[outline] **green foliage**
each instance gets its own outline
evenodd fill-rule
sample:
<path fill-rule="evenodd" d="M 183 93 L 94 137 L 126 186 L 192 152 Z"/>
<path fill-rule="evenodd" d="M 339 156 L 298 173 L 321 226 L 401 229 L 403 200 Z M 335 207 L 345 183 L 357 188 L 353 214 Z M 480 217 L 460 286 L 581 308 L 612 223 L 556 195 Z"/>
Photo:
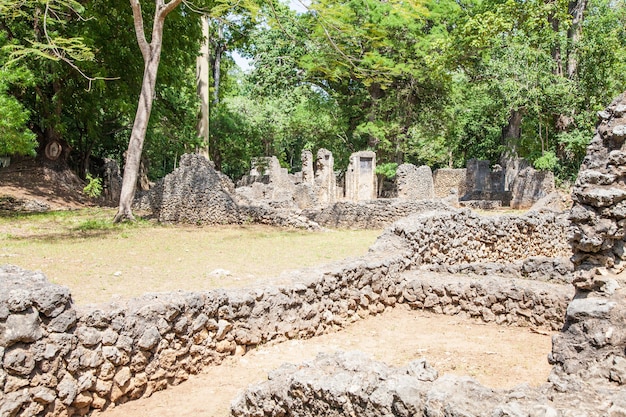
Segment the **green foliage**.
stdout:
<path fill-rule="evenodd" d="M 559 165 L 559 161 L 555 153 L 551 151 L 548 151 L 538 158 L 534 160 L 533 164 L 536 169 L 540 170 L 551 171 L 555 169 Z"/>
<path fill-rule="evenodd" d="M 112 222 L 104 219 L 88 219 L 81 222 L 72 229 L 78 231 L 84 232 L 97 231 L 103 231 L 112 229 L 116 226 Z"/>
<path fill-rule="evenodd" d="M 27 128 L 27 123 L 29 116 L 29 112 L 21 105 L 19 101 L 7 93 L 9 87 L 7 80 L 13 77 L 7 74 L 7 70 L 0 69 L 0 113 L 2 116 L 0 119 L 0 155 L 6 156 L 17 155 L 29 155 L 34 156 L 37 143 L 35 139 L 35 135 Z"/>
<path fill-rule="evenodd" d="M 580 39 L 574 43 L 569 1 L 456 0 L 313 0 L 307 13 L 295 14 L 286 4 L 246 1 L 234 3 L 225 0 L 183 4 L 168 16 L 153 110 L 144 150 L 153 180 L 174 169 L 181 154 L 198 148 L 196 125 L 199 105 L 195 85 L 195 64 L 202 36 L 196 6 L 209 14 L 211 51 L 223 51 L 218 95 L 210 110 L 210 147 L 217 166 L 234 179 L 248 172 L 251 157 L 276 154 L 283 166 L 299 170 L 301 150 L 331 149 L 338 167 L 345 167 L 350 153 L 365 149 L 376 150 L 379 166 L 389 175 L 393 164 L 403 161 L 439 167 L 462 167 L 470 157 L 497 161 L 504 151 L 526 157 L 542 169 L 551 169 L 564 180 L 575 176 L 596 122 L 595 114 L 626 88 L 626 6 L 623 0 L 596 0 L 588 3 Z M 32 154 L 39 143 L 61 138 L 73 148 L 70 163 L 86 175 L 90 158 L 112 157 L 121 162 L 137 106 L 136 99 L 143 75 L 143 61 L 136 42 L 128 0 L 95 0 L 86 3 L 73 0 L 53 0 L 49 2 L 0 0 L 0 154 Z M 253 68 L 245 74 L 238 70 L 228 52 L 236 49 L 252 60 Z M 148 29 L 155 3 L 143 1 L 142 6 Z M 520 127 L 519 137 L 504 137 L 511 127 Z M 567 74 L 568 57 L 578 64 L 573 74 Z M 520 126 L 513 126 L 512 114 L 521 116 Z M 89 81 L 80 72 L 95 78 Z"/>
<path fill-rule="evenodd" d="M 385 163 L 381 164 L 376 165 L 376 171 L 375 169 L 376 174 L 385 176 L 385 177 L 390 179 L 395 177 L 396 176 L 396 172 L 398 165 L 398 163 Z"/>
<path fill-rule="evenodd" d="M 34 133 L 27 128 L 27 123 L 29 119 L 30 113 L 14 96 L 10 94 L 10 90 L 22 91 L 33 83 L 32 75 L 25 67 L 18 65 L 4 65 L 7 57 L 0 52 L 0 116 L 0 156 L 23 155 L 34 155 L 37 144 Z M 7 42 L 6 37 L 0 31 L 0 50 Z"/>
<path fill-rule="evenodd" d="M 89 197 L 94 198 L 101 197 L 103 189 L 102 186 L 102 179 L 98 177 L 93 178 L 89 172 L 86 176 L 87 184 L 83 189 L 83 192 Z"/>

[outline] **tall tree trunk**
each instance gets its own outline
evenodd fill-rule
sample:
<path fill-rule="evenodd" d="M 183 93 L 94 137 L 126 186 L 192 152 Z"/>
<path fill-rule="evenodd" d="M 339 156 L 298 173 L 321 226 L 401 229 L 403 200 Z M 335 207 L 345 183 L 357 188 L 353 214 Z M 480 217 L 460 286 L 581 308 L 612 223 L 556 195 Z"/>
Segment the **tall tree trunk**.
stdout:
<path fill-rule="evenodd" d="M 214 95 L 213 102 L 214 106 L 219 104 L 220 83 L 221 75 L 221 61 L 222 55 L 224 51 L 223 36 L 223 28 L 222 24 L 218 22 L 218 30 L 217 35 L 213 69 L 214 85 Z"/>
<path fill-rule="evenodd" d="M 151 42 L 147 42 L 145 35 L 142 13 L 140 4 L 140 0 L 130 0 L 133 13 L 135 33 L 144 61 L 144 72 L 137 110 L 126 156 L 119 208 L 114 220 L 116 222 L 135 219 L 132 213 L 132 203 L 134 198 L 142 151 L 151 111 L 155 92 L 156 80 L 162 47 L 162 40 L 165 17 L 180 4 L 182 0 L 171 0 L 167 3 L 162 0 L 156 0 L 156 5 Z"/>
<path fill-rule="evenodd" d="M 588 0 L 574 0 L 569 3 L 569 12 L 572 17 L 571 27 L 568 30 L 567 71 L 568 79 L 573 79 L 577 72 L 578 61 L 577 52 L 577 45 L 582 36 L 582 29 L 584 14 L 587 8 Z"/>
<path fill-rule="evenodd" d="M 558 34 L 560 27 L 560 21 L 553 14 L 548 17 L 548 21 L 550 24 L 552 29 L 555 34 L 555 40 L 552 46 L 551 50 L 551 54 L 554 61 L 554 74 L 558 76 L 563 76 L 563 66 L 561 52 L 561 47 Z"/>
<path fill-rule="evenodd" d="M 503 156 L 507 158 L 513 158 L 517 157 L 517 148 L 521 134 L 521 126 L 523 119 L 523 109 L 511 110 L 507 126 L 503 131 L 502 143 L 504 147 Z"/>
<path fill-rule="evenodd" d="M 212 104 L 215 109 L 219 104 L 220 85 L 221 79 L 221 61 L 225 48 L 223 36 L 223 28 L 222 24 L 218 22 L 217 27 L 217 35 L 215 39 L 212 64 L 213 86 L 214 87 Z M 221 171 L 222 156 L 218 136 L 214 135 L 211 139 L 210 144 L 210 152 L 211 158 L 215 165 L 215 169 Z"/>
<path fill-rule="evenodd" d="M 209 158 L 209 94 L 210 71 L 209 64 L 209 29 L 208 16 L 204 15 L 201 18 L 203 41 L 200 50 L 200 54 L 197 59 L 196 70 L 197 91 L 201 104 L 197 128 L 197 135 L 203 140 L 196 152 Z"/>

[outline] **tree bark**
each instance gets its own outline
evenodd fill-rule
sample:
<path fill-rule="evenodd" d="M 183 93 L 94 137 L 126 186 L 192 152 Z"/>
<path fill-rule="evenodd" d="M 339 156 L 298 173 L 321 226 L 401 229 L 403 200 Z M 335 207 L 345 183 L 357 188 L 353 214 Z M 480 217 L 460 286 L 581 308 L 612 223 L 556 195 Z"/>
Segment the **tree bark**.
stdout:
<path fill-rule="evenodd" d="M 572 17 L 572 22 L 567 34 L 568 38 L 567 63 L 567 73 L 568 79 L 573 79 L 577 73 L 578 59 L 576 51 L 577 45 L 582 36 L 582 32 L 584 13 L 587 8 L 588 0 L 574 0 L 569 3 L 569 12 Z"/>
<path fill-rule="evenodd" d="M 167 3 L 162 0 L 156 0 L 156 5 L 151 42 L 147 42 L 144 29 L 143 19 L 141 11 L 140 0 L 130 0 L 133 13 L 135 33 L 144 61 L 144 71 L 141 92 L 139 97 L 138 106 L 127 151 L 119 206 L 114 222 L 129 220 L 135 220 L 132 211 L 132 203 L 134 198 L 142 151 L 152 107 L 155 92 L 156 80 L 162 47 L 162 40 L 165 17 L 180 4 L 182 0 L 171 0 Z"/>
<path fill-rule="evenodd" d="M 214 84 L 214 93 L 213 104 L 218 106 L 219 102 L 220 83 L 221 75 L 221 61 L 222 55 L 224 51 L 223 38 L 223 27 L 221 23 L 218 23 L 218 28 L 215 51 L 214 60 L 213 72 Z"/>
<path fill-rule="evenodd" d="M 197 127 L 197 135 L 203 141 L 196 152 L 209 158 L 209 94 L 210 71 L 209 64 L 209 31 L 208 16 L 205 15 L 201 17 L 202 26 L 203 42 L 200 49 L 200 54 L 197 59 L 196 70 L 197 91 L 201 104 Z"/>
<path fill-rule="evenodd" d="M 521 134 L 521 126 L 523 119 L 523 112 L 520 108 L 519 110 L 511 110 L 507 126 L 503 131 L 504 157 L 511 158 L 517 157 L 517 147 Z"/>
<path fill-rule="evenodd" d="M 217 35 L 214 41 L 214 46 L 212 63 L 213 87 L 214 87 L 212 104 L 215 109 L 219 104 L 220 85 L 221 79 L 221 61 L 225 48 L 223 36 L 223 25 L 218 21 L 217 28 Z M 221 166 L 222 158 L 219 140 L 219 136 L 213 135 L 210 141 L 210 155 L 216 170 L 221 171 L 222 167 Z"/>
<path fill-rule="evenodd" d="M 554 67 L 553 71 L 555 75 L 559 76 L 563 76 L 563 66 L 561 52 L 561 46 L 557 35 L 554 43 L 551 48 L 551 54 L 554 61 Z M 554 33 L 558 35 L 560 27 L 560 20 L 553 15 L 550 15 L 548 20 Z"/>

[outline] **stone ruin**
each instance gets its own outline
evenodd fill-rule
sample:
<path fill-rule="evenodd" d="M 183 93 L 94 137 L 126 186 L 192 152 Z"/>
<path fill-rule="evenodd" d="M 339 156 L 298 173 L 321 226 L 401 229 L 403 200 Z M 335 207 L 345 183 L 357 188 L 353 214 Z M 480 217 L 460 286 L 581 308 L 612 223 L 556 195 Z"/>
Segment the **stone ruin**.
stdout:
<path fill-rule="evenodd" d="M 375 152 L 365 151 L 353 153 L 347 171 L 339 175 L 335 172 L 333 154 L 325 149 L 319 149 L 315 157 L 309 149 L 302 152 L 302 171 L 291 175 L 275 156 L 252 159 L 250 173 L 242 178 L 235 186 L 227 177 L 216 171 L 211 163 L 196 155 L 183 155 L 178 168 L 161 180 L 149 192 L 140 192 L 135 204 L 136 209 L 151 211 L 160 221 L 205 224 L 238 224 L 251 222 L 314 229 L 322 227 L 375 228 L 384 227 L 405 216 L 426 211 L 436 207 L 443 211 L 461 205 L 470 207 L 495 208 L 510 204 L 515 208 L 528 208 L 554 188 L 552 175 L 535 171 L 520 160 L 508 164 L 506 169 L 490 170 L 488 161 L 470 160 L 467 169 L 439 169 L 433 173 L 428 166 L 417 167 L 411 164 L 403 164 L 398 167 L 393 190 L 384 191 L 390 198 L 378 198 Z"/>
<path fill-rule="evenodd" d="M 572 391 L 589 389 L 590 384 L 597 388 L 602 387 L 608 390 L 626 384 L 626 280 L 623 272 L 626 267 L 624 245 L 626 220 L 626 143 L 626 94 L 622 94 L 606 110 L 599 113 L 600 121 L 595 135 L 589 145 L 573 191 L 574 204 L 570 214 L 572 224 L 571 239 L 573 250 L 572 259 L 577 268 L 573 281 L 576 292 L 573 300 L 568 307 L 563 331 L 554 338 L 553 347 L 550 359 L 555 366 L 550 380 L 561 389 Z M 626 398 L 622 393 L 624 411 L 626 415 Z"/>
<path fill-rule="evenodd" d="M 350 162 L 347 170 L 345 174 L 345 199 L 349 201 L 369 201 L 377 199 L 377 192 L 376 161 L 376 154 L 371 151 L 364 151 L 353 153 L 350 158 Z"/>
<path fill-rule="evenodd" d="M 537 389 L 522 385 L 509 390 L 490 390 L 468 377 L 440 376 L 423 359 L 394 369 L 353 352 L 325 355 L 310 363 L 284 366 L 271 374 L 269 380 L 249 387 L 233 401 L 232 416 L 415 416 L 599 416 L 618 417 L 626 415 L 626 302 L 623 273 L 625 184 L 626 97 L 622 96 L 600 115 L 601 120 L 574 189 L 575 206 L 569 214 L 570 224 L 563 213 L 532 211 L 523 216 L 479 216 L 468 210 L 427 211 L 407 217 L 388 228 L 366 256 L 315 269 L 292 272 L 291 283 L 243 289 L 147 294 L 137 299 L 82 307 L 74 306 L 69 289 L 49 283 L 42 274 L 8 266 L 0 267 L 0 416 L 84 416 L 95 410 L 147 396 L 225 359 L 267 342 L 308 337 L 337 330 L 363 318 L 402 305 L 439 314 L 462 315 L 494 323 L 557 331 L 549 358 L 554 367 L 547 383 Z M 157 186 L 165 190 L 182 181 L 199 189 L 207 176 L 213 179 L 213 189 L 226 190 L 232 185 L 212 173 L 207 159 L 189 155 L 180 170 Z M 563 268 L 561 280 L 540 279 L 547 261 L 571 256 L 576 272 Z M 453 275 L 443 269 L 483 264 L 503 266 L 485 276 Z M 183 201 L 189 190 L 161 192 L 177 207 L 161 206 L 160 215 L 169 216 L 169 211 L 189 212 Z M 527 276 L 517 276 L 520 271 L 506 266 L 522 263 Z M 245 206 L 237 204 L 234 212 L 250 215 Z M 217 209 L 200 215 L 216 216 Z"/>
<path fill-rule="evenodd" d="M 356 353 L 323 354 L 313 361 L 298 365 L 285 365 L 269 375 L 268 381 L 251 386 L 233 401 L 231 413 L 235 417 L 287 415 L 297 417 L 324 415 L 343 416 L 518 416 L 522 417 L 549 416 L 597 416 L 620 417 L 626 415 L 626 281 L 622 272 L 626 269 L 624 248 L 626 213 L 623 208 L 626 201 L 626 94 L 621 96 L 599 115 L 601 119 L 582 166 L 573 193 L 574 205 L 569 216 L 571 223 L 569 234 L 576 271 L 567 273 L 573 278 L 575 293 L 565 312 L 565 322 L 560 332 L 553 337 L 553 348 L 547 359 L 554 365 L 547 384 L 535 389 L 522 385 L 509 390 L 495 390 L 484 387 L 469 377 L 441 376 L 423 360 L 413 362 L 402 368 L 392 368 Z M 427 262 L 434 256 L 442 256 L 443 264 L 449 256 L 457 262 L 464 255 L 452 252 L 444 245 L 456 235 L 449 235 L 437 243 L 432 240 L 421 246 L 421 240 L 434 218 L 422 217 L 420 222 L 404 220 L 395 224 L 402 232 L 398 236 L 411 236 L 411 241 L 417 244 L 412 262 Z M 488 229 L 494 237 L 508 228 L 493 223 Z M 484 239 L 475 235 L 479 230 L 467 230 L 456 236 L 474 237 L 482 243 Z M 491 299 L 486 305 L 492 305 L 498 298 L 492 292 Z M 490 256 L 479 250 L 481 261 Z M 523 237 L 518 243 L 523 246 L 528 243 Z M 458 224 L 453 214 L 450 224 Z M 556 236 L 554 242 L 563 241 Z"/>
<path fill-rule="evenodd" d="M 225 175 L 215 170 L 212 163 L 202 155 L 186 154 L 181 157 L 179 167 L 158 182 L 149 191 L 139 194 L 134 205 L 135 209 L 149 211 L 161 222 L 178 222 L 196 224 L 237 224 L 256 223 L 308 229 L 319 229 L 319 225 L 291 211 L 278 210 L 268 206 L 248 205 L 246 200 L 236 197 L 232 181 Z"/>
<path fill-rule="evenodd" d="M 466 182 L 467 170 L 465 169 L 439 168 L 433 174 L 433 182 L 435 197 L 438 198 L 447 198 L 451 193 L 457 196 L 462 196 L 466 194 Z"/>
<path fill-rule="evenodd" d="M 452 218 L 434 210 L 397 223 L 384 233 L 366 256 L 322 267 L 293 272 L 289 283 L 278 286 L 266 285 L 245 289 L 149 294 L 134 299 L 98 305 L 75 306 L 68 289 L 48 282 L 42 274 L 8 266 L 0 267 L 0 416 L 84 416 L 95 410 L 147 396 L 170 385 L 178 384 L 205 367 L 218 364 L 230 355 L 241 355 L 258 345 L 274 341 L 309 337 L 338 330 L 355 321 L 400 305 L 441 314 L 460 314 L 502 324 L 556 330 L 562 326 L 562 318 L 572 294 L 563 284 L 520 279 L 513 276 L 465 277 L 422 271 L 426 262 L 455 265 L 457 253 L 465 244 L 470 255 L 504 263 L 530 256 L 541 257 L 563 256 L 567 249 L 563 224 L 557 216 L 537 217 L 502 217 L 497 226 L 517 231 L 510 238 L 487 242 L 484 238 L 492 234 L 495 224 L 466 210 L 455 212 Z M 451 221 L 458 220 L 460 228 L 450 230 Z M 517 245 L 518 235 L 524 236 L 526 245 Z M 248 413 L 264 414 L 248 405 Z M 455 236 L 449 243 L 443 236 Z"/>
<path fill-rule="evenodd" d="M 397 197 L 401 199 L 410 200 L 434 200 L 435 194 L 433 176 L 431 169 L 427 166 L 416 167 L 414 164 L 402 164 L 397 168 L 396 175 L 396 179 Z"/>
<path fill-rule="evenodd" d="M 467 163 L 465 183 L 463 185 L 464 193 L 460 193 L 460 205 L 468 207 L 490 209 L 508 206 L 514 209 L 527 209 L 541 199 L 556 191 L 553 172 L 535 170 L 523 159 L 519 158 L 503 159 L 501 165 L 495 165 L 492 170 L 489 161 L 471 159 Z"/>

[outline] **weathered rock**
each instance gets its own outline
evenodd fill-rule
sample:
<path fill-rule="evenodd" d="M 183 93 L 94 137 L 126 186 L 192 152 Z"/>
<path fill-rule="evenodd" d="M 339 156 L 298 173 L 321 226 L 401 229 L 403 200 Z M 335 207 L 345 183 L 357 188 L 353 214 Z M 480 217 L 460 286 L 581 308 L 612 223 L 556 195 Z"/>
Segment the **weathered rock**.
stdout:
<path fill-rule="evenodd" d="M 588 147 L 586 156 L 573 190 L 574 206 L 571 211 L 572 230 L 570 235 L 574 253 L 572 259 L 577 269 L 573 281 L 576 291 L 575 298 L 567 309 L 566 322 L 563 332 L 555 336 L 550 360 L 555 364 L 551 378 L 559 383 L 561 390 L 569 390 L 588 382 L 598 386 L 624 383 L 624 373 L 626 330 L 623 326 L 626 322 L 625 281 L 617 274 L 624 269 L 624 217 L 626 213 L 626 187 L 621 179 L 626 169 L 626 155 L 622 148 L 626 121 L 623 117 L 623 110 L 626 105 L 626 96 L 622 94 L 601 115 L 595 136 Z"/>
<path fill-rule="evenodd" d="M 161 339 L 160 331 L 154 326 L 146 328 L 138 342 L 139 347 L 145 350 L 149 350 L 154 348 L 158 343 Z"/>
<path fill-rule="evenodd" d="M 29 343 L 38 340 L 42 337 L 42 333 L 39 316 L 37 312 L 30 308 L 26 311 L 21 311 L 20 314 L 13 314 L 8 317 L 4 323 L 0 323 L 0 346 L 8 347 L 19 342 Z"/>

